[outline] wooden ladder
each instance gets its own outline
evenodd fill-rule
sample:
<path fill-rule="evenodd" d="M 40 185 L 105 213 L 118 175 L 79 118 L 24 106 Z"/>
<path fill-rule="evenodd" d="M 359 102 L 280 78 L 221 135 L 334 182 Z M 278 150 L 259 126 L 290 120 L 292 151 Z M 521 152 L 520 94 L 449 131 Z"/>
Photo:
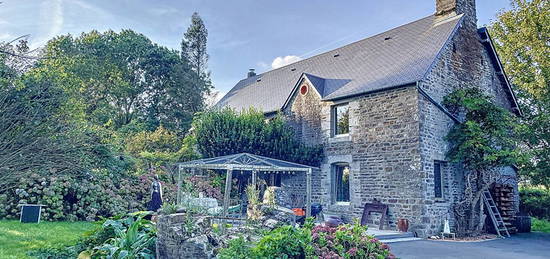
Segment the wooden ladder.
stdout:
<path fill-rule="evenodd" d="M 503 234 L 507 235 L 506 236 L 506 237 L 510 237 L 510 235 L 506 226 L 496 205 L 489 190 L 485 190 L 483 193 L 483 199 L 488 211 L 493 223 L 495 229 L 498 235 L 502 237 L 504 236 Z"/>

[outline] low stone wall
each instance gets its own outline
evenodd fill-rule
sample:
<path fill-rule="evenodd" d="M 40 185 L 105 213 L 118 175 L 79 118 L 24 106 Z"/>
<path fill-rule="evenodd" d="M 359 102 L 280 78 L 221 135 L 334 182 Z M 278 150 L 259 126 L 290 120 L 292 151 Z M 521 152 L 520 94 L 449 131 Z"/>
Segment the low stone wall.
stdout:
<path fill-rule="evenodd" d="M 186 224 L 189 224 L 189 217 L 184 213 L 160 216 L 157 222 L 157 237 L 156 250 L 157 258 L 162 259 L 176 259 L 199 258 L 213 258 L 213 247 L 210 242 L 208 234 L 199 230 L 198 233 L 194 233 L 185 229 Z M 209 228 L 206 218 L 202 217 L 203 218 L 193 218 L 192 227 L 199 229 L 205 229 Z"/>
<path fill-rule="evenodd" d="M 241 236 L 248 240 L 258 240 L 260 231 L 257 230 L 269 230 L 282 225 L 295 224 L 295 218 L 293 212 L 287 208 L 263 206 L 261 209 L 263 216 L 257 221 L 252 224 L 239 224 L 246 223 L 242 220 L 230 220 L 229 225 L 224 224 L 227 220 L 214 217 L 206 216 L 190 215 L 185 213 L 181 213 L 159 216 L 157 220 L 157 233 L 156 254 L 159 259 L 215 258 L 218 249 L 226 246 L 230 240 Z M 217 231 L 213 231 L 213 224 L 217 224 Z"/>

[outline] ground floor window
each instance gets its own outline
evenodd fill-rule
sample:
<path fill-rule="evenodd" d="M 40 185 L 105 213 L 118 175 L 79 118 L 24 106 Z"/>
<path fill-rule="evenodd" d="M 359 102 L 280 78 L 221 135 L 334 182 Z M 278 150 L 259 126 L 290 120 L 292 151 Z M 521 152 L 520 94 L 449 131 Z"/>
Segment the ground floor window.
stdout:
<path fill-rule="evenodd" d="M 350 169 L 349 164 L 345 163 L 337 163 L 333 165 L 333 182 L 332 180 L 333 186 L 332 190 L 333 196 L 333 202 L 350 202 Z"/>
<path fill-rule="evenodd" d="M 443 199 L 443 176 L 442 172 L 443 166 L 443 162 L 439 161 L 434 161 L 434 190 L 435 198 L 438 199 Z"/>

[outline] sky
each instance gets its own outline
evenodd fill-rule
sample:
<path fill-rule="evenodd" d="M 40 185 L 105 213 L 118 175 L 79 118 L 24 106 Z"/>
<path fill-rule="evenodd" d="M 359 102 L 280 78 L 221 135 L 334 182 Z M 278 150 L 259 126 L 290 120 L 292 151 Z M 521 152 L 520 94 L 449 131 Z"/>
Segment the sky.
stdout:
<path fill-rule="evenodd" d="M 249 68 L 255 68 L 258 74 L 356 41 L 433 14 L 435 10 L 435 0 L 348 0 L 344 1 L 324 0 L 282 0 L 272 1 L 250 0 L 171 0 L 5 0 L 0 0 L 0 41 L 8 41 L 22 35 L 29 35 L 29 44 L 34 48 L 42 46 L 50 39 L 56 36 L 69 33 L 75 35 L 95 29 L 99 31 L 129 29 L 142 33 L 158 44 L 175 49 L 179 49 L 181 39 L 190 23 L 192 12 L 198 12 L 203 19 L 209 32 L 208 43 L 208 52 L 210 56 L 208 65 L 215 88 L 223 94 L 227 92 L 240 80 L 246 77 Z M 500 10 L 509 8 L 509 0 L 477 0 L 478 27 L 489 24 Z"/>

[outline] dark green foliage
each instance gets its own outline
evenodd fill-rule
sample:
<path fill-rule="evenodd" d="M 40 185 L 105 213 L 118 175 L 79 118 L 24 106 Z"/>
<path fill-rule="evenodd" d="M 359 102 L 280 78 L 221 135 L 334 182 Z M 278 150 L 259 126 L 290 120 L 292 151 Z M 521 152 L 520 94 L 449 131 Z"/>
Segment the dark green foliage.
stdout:
<path fill-rule="evenodd" d="M 545 219 L 550 220 L 550 191 L 546 189 L 542 188 L 527 187 L 520 189 L 520 200 L 521 198 L 520 207 L 520 212 L 525 213 L 531 216 L 536 217 L 540 219 Z"/>
<path fill-rule="evenodd" d="M 202 19 L 197 12 L 194 12 L 191 18 L 191 23 L 187 30 L 181 43 L 181 56 L 188 60 L 191 67 L 202 81 L 202 83 L 208 86 L 210 85 L 209 72 L 207 72 L 207 64 L 209 57 L 207 51 L 207 45 L 208 31 Z"/>
<path fill-rule="evenodd" d="M 449 133 L 446 138 L 451 144 L 448 156 L 453 162 L 462 162 L 468 169 L 477 171 L 481 170 L 485 170 L 496 167 L 514 165 L 518 159 L 516 127 L 515 117 L 508 111 L 494 104 L 489 97 L 477 88 L 468 88 L 455 91 L 444 98 L 444 104 L 451 112 L 457 114 L 464 119 L 462 123 L 455 124 Z"/>
<path fill-rule="evenodd" d="M 208 89 L 188 65 L 188 61 L 181 57 L 178 52 L 154 44 L 145 36 L 130 30 L 124 30 L 119 33 L 109 31 L 102 33 L 95 31 L 84 33 L 78 37 L 60 36 L 50 41 L 45 48 L 46 59 L 42 60 L 35 69 L 36 73 L 52 75 L 51 79 L 53 83 L 62 87 L 70 97 L 67 108 L 71 114 L 97 125 L 118 130 L 132 123 L 148 130 L 154 130 L 161 124 L 171 130 L 183 135 L 189 127 L 193 114 L 203 108 L 203 96 Z"/>
<path fill-rule="evenodd" d="M 315 166 L 319 165 L 323 158 L 322 153 L 322 147 L 318 146 L 309 147 L 299 142 L 294 135 L 294 130 L 279 116 L 267 121 L 262 113 L 252 110 L 239 114 L 229 109 L 225 109 L 220 111 L 212 111 L 203 113 L 194 120 L 193 125 L 199 151 L 204 157 L 214 157 L 245 152 L 269 157 L 293 162 Z"/>
<path fill-rule="evenodd" d="M 450 144 L 447 156 L 452 162 L 460 163 L 466 169 L 464 174 L 465 190 L 459 202 L 454 205 L 453 210 L 458 222 L 456 232 L 460 235 L 476 235 L 480 233 L 485 223 L 481 220 L 483 215 L 481 195 L 483 191 L 487 190 L 492 183 L 501 176 L 498 170 L 503 167 L 515 165 L 522 155 L 518 150 L 516 118 L 508 111 L 494 104 L 490 97 L 477 88 L 458 89 L 445 97 L 444 104 L 450 111 L 462 119 L 461 123 L 455 123 L 446 137 Z"/>

